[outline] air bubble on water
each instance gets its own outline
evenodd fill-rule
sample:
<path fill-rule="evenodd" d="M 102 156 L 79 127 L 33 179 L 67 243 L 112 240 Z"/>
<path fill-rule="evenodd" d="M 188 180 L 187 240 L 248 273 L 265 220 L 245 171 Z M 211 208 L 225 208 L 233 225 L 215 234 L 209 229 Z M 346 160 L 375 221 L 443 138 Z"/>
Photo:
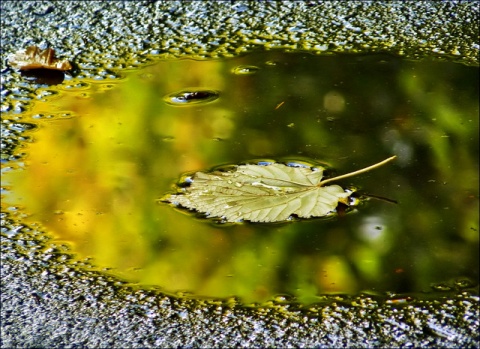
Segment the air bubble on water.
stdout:
<path fill-rule="evenodd" d="M 268 66 L 276 66 L 278 63 L 276 61 L 270 60 L 268 61 L 267 61 L 264 63 Z"/>
<path fill-rule="evenodd" d="M 288 167 L 301 168 L 310 168 L 310 166 L 308 166 L 308 165 L 297 162 L 289 162 L 286 164 Z"/>
<path fill-rule="evenodd" d="M 200 89 L 186 89 L 166 95 L 163 99 L 167 104 L 177 106 L 188 106 L 192 105 L 209 103 L 214 101 L 219 98 L 219 91 L 214 90 Z"/>
<path fill-rule="evenodd" d="M 269 161 L 259 161 L 257 164 L 260 166 L 268 166 L 273 164 L 275 162 Z"/>
<path fill-rule="evenodd" d="M 287 303 L 292 301 L 292 296 L 283 294 L 279 294 L 274 297 L 273 300 L 278 303 Z"/>
<path fill-rule="evenodd" d="M 453 289 L 451 286 L 445 283 L 439 283 L 437 284 L 433 284 L 432 283 L 431 288 L 437 291 L 441 291 L 445 292 L 452 291 Z"/>
<path fill-rule="evenodd" d="M 50 97 L 53 96 L 58 95 L 58 92 L 53 90 L 41 90 L 37 93 L 36 98 L 38 99 L 42 99 L 46 97 Z"/>
<path fill-rule="evenodd" d="M 257 73 L 260 68 L 256 66 L 250 65 L 241 65 L 232 69 L 232 73 L 238 75 L 252 75 Z"/>
<path fill-rule="evenodd" d="M 463 279 L 458 279 L 454 281 L 455 286 L 460 289 L 462 289 L 472 287 L 475 285 L 472 281 L 468 279 L 465 279 L 461 278 Z"/>

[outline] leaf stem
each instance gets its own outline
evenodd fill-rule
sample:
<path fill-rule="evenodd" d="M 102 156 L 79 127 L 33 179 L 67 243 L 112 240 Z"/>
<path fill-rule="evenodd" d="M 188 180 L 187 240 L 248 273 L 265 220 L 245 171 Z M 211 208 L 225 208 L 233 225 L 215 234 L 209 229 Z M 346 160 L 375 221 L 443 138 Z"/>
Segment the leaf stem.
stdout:
<path fill-rule="evenodd" d="M 362 169 L 349 173 L 335 177 L 331 178 L 329 178 L 320 182 L 317 186 L 322 186 L 327 183 L 354 176 L 364 173 L 377 168 L 384 165 L 389 162 L 395 159 L 398 156 L 393 156 L 391 157 L 386 159 L 380 162 Z"/>

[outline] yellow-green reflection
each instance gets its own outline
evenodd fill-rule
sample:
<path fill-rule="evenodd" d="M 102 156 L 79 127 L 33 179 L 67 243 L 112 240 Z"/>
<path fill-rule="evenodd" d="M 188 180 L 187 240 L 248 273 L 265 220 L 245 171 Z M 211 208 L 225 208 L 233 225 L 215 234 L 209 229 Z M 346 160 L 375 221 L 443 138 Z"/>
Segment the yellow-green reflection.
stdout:
<path fill-rule="evenodd" d="M 450 64 L 410 63 L 392 60 L 341 58 L 269 53 L 222 61 L 183 61 L 163 62 L 140 71 L 130 72 L 124 82 L 115 86 L 92 82 L 90 88 L 64 89 L 53 99 L 36 103 L 30 114 L 41 127 L 34 135 L 35 142 L 28 146 L 25 171 L 8 171 L 4 178 L 11 191 L 5 199 L 10 204 L 21 205 L 32 222 L 40 222 L 59 239 L 70 241 L 81 257 L 91 256 L 97 266 L 112 268 L 111 272 L 143 285 L 158 285 L 169 291 L 187 291 L 206 296 L 240 296 L 246 301 L 261 301 L 280 293 L 293 294 L 305 301 L 314 301 L 316 294 L 330 292 L 353 293 L 361 290 L 404 292 L 427 290 L 430 284 L 462 276 L 476 279 L 478 274 L 478 111 L 475 69 Z M 358 185 L 369 193 L 399 199 L 399 206 L 375 200 L 360 208 L 358 213 L 334 220 L 320 220 L 280 225 L 247 224 L 223 227 L 214 225 L 155 201 L 167 192 L 183 173 L 256 158 L 293 159 L 329 162 L 342 173 L 369 165 L 394 154 L 399 156 L 398 163 L 342 183 Z M 220 98 L 210 103 L 179 107 L 166 104 L 163 97 L 173 92 L 194 88 L 220 91 Z M 248 65 L 259 67 L 255 74 L 235 74 L 235 68 Z M 38 114 L 57 115 L 66 111 L 73 113 L 71 118 L 38 118 Z"/>

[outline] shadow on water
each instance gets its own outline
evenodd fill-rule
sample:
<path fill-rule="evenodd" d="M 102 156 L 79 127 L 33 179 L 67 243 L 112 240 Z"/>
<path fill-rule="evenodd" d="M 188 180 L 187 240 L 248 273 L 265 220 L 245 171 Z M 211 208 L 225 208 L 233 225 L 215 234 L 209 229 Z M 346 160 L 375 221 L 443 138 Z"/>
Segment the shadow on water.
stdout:
<path fill-rule="evenodd" d="M 128 73 L 121 84 L 73 80 L 58 87 L 58 94 L 37 103 L 25 115 L 40 126 L 26 148 L 25 169 L 4 172 L 2 180 L 6 190 L 1 207 L 18 206 L 29 222 L 39 222 L 59 240 L 70 242 L 79 257 L 92 257 L 96 265 L 140 285 L 158 285 L 171 292 L 182 291 L 213 297 L 239 296 L 247 302 L 263 301 L 277 294 L 291 294 L 308 303 L 321 293 L 394 292 L 427 292 L 433 284 L 460 279 L 478 280 L 478 69 L 454 64 L 404 61 L 382 56 L 328 57 L 270 52 L 226 60 L 206 61 L 183 60 L 163 62 Z M 372 199 L 360 206 L 356 212 L 334 218 L 279 224 L 251 224 L 217 225 L 156 201 L 170 191 L 183 173 L 256 159 L 291 160 L 328 163 L 340 175 L 372 164 L 396 154 L 397 162 L 339 183 L 345 187 L 354 186 L 367 193 L 398 200 L 397 205 Z"/>

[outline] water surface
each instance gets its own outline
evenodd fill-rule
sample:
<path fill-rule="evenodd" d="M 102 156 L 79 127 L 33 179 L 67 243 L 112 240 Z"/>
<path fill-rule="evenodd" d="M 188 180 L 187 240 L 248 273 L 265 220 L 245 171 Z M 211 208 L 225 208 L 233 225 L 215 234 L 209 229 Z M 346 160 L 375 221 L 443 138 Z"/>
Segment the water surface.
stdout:
<path fill-rule="evenodd" d="M 191 292 L 196 295 L 216 297 L 238 296 L 247 302 L 262 301 L 280 294 L 293 295 L 308 303 L 322 293 L 399 293 L 429 291 L 432 285 L 449 286 L 478 280 L 478 69 L 450 63 L 410 62 L 382 56 L 318 56 L 269 52 L 226 60 L 201 61 L 187 60 L 167 61 L 127 73 L 121 83 L 74 79 L 59 86 L 57 93 L 35 103 L 22 119 L 40 125 L 23 151 L 27 153 L 23 162 L 13 165 L 23 169 L 7 170 L 1 179 L 7 190 L 2 201 L 2 209 L 17 209 L 31 222 L 37 222 L 59 240 L 69 242 L 79 258 L 91 257 L 94 264 L 134 283 L 160 286 L 169 292 Z M 372 164 L 395 154 L 399 160 L 377 170 L 337 183 L 345 187 L 354 186 L 366 193 L 398 200 L 398 205 L 372 199 L 362 205 L 355 212 L 329 220 L 318 219 L 284 224 L 248 224 L 218 225 L 157 202 L 185 173 L 254 160 L 300 161 L 327 164 L 340 175 Z M 182 103 L 168 103 L 171 98 L 181 92 Z M 201 91 L 219 92 L 215 99 Z"/>

